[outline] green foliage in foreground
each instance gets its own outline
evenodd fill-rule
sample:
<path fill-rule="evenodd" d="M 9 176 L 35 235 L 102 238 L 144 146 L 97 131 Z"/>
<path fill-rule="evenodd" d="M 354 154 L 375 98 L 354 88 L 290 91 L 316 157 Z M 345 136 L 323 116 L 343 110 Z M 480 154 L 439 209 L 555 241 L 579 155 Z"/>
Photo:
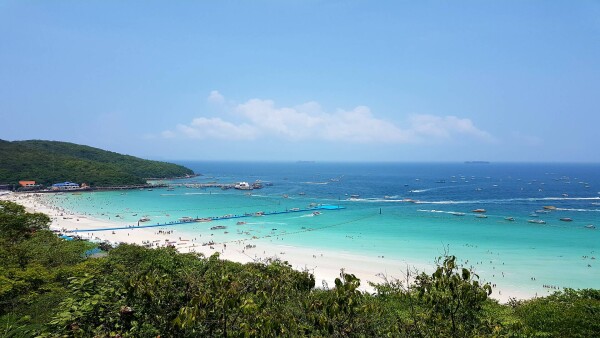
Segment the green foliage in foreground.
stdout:
<path fill-rule="evenodd" d="M 331 289 L 315 289 L 315 280 L 311 274 L 294 270 L 283 261 L 242 264 L 222 260 L 216 255 L 206 258 L 196 254 L 180 254 L 171 248 L 149 249 L 133 245 L 122 245 L 110 251 L 106 257 L 85 259 L 84 252 L 93 245 L 84 241 L 63 241 L 45 229 L 47 222 L 9 202 L 1 202 L 0 207 L 0 226 L 13 229 L 12 236 L 0 231 L 0 337 L 308 337 L 597 337 L 600 330 L 600 290 L 567 290 L 542 298 L 502 305 L 488 298 L 490 285 L 480 285 L 476 274 L 457 266 L 454 256 L 443 257 L 432 274 L 415 274 L 413 284 L 394 280 L 375 285 L 375 294 L 359 292 L 360 281 L 353 274 L 342 272 Z"/>
<path fill-rule="evenodd" d="M 40 184 L 48 185 L 59 182 L 70 181 L 87 184 L 93 186 L 105 186 L 129 184 L 144 184 L 147 178 L 158 178 L 179 177 L 193 174 L 192 170 L 179 165 L 163 162 L 146 160 L 86 146 L 63 142 L 34 140 L 9 142 L 0 140 L 0 183 L 9 184 L 17 184 L 19 180 L 33 180 Z"/>

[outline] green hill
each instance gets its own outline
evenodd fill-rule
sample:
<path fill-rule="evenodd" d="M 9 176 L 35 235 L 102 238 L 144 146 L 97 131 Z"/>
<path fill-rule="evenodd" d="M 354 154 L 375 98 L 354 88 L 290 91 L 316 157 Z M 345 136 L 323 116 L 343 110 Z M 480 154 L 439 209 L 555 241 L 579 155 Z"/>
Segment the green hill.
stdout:
<path fill-rule="evenodd" d="M 34 180 L 38 183 L 46 185 L 59 182 L 70 181 L 87 184 L 93 186 L 106 186 L 128 184 L 144 184 L 147 178 L 168 178 L 192 175 L 193 171 L 183 166 L 165 162 L 146 160 L 132 156 L 124 155 L 87 146 L 64 142 L 35 140 L 19 141 L 12 142 L 0 140 L 0 184 L 16 184 L 20 180 Z"/>

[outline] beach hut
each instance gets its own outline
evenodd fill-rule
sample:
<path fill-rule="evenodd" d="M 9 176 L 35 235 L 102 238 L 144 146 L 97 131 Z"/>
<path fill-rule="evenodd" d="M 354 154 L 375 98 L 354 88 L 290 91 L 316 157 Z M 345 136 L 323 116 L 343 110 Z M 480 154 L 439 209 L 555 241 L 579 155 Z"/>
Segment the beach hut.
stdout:
<path fill-rule="evenodd" d="M 21 187 L 32 187 L 36 185 L 36 182 L 34 181 L 26 180 L 22 180 L 18 182 Z"/>

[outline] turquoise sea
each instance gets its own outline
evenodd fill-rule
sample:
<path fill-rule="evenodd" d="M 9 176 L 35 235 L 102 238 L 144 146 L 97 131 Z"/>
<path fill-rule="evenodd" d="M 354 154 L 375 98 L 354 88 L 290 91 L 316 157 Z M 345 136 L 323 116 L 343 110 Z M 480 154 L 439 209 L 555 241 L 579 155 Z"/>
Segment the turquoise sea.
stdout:
<path fill-rule="evenodd" d="M 77 195 L 66 194 L 50 196 L 54 203 L 75 211 L 128 224 L 136 224 L 140 217 L 147 216 L 152 220 L 147 223 L 162 223 L 176 221 L 182 217 L 204 217 L 272 211 L 306 207 L 312 203 L 345 206 L 343 210 L 322 211 L 322 215 L 314 216 L 309 211 L 243 219 L 248 224 L 236 226 L 237 219 L 177 225 L 178 229 L 191 235 L 206 233 L 216 224 L 228 226 L 229 231 L 214 233 L 213 241 L 229 241 L 274 234 L 284 239 L 284 244 L 375 257 L 383 257 L 429 265 L 446 250 L 474 269 L 484 280 L 529 294 L 543 294 L 553 290 L 547 287 L 600 288 L 600 164 L 438 163 L 323 163 L 181 162 L 203 176 L 168 182 L 179 185 L 170 190 L 165 189 L 96 192 Z M 258 180 L 267 183 L 263 189 L 250 191 L 186 187 L 182 185 L 207 182 L 228 183 L 242 181 L 253 183 Z M 485 209 L 486 218 L 477 217 L 476 209 Z M 532 223 L 528 220 L 543 220 L 545 224 Z M 573 221 L 560 221 L 568 217 Z"/>

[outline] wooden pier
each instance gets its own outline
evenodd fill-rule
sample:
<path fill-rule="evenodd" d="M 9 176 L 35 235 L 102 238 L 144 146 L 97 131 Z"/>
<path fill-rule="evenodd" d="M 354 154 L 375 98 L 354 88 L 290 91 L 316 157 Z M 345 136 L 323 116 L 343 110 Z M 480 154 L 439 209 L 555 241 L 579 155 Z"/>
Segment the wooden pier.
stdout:
<path fill-rule="evenodd" d="M 93 232 L 104 231 L 127 230 L 143 228 L 147 228 L 162 227 L 194 223 L 206 223 L 210 221 L 216 221 L 252 217 L 284 214 L 304 212 L 309 212 L 335 210 L 345 209 L 345 207 L 336 205 L 322 205 L 308 208 L 298 208 L 288 209 L 284 211 L 261 212 L 257 213 L 246 213 L 239 215 L 228 215 L 209 217 L 198 219 L 182 221 L 178 221 L 145 225 L 132 225 L 117 227 L 103 228 L 72 230 L 66 232 L 68 233 Z"/>

